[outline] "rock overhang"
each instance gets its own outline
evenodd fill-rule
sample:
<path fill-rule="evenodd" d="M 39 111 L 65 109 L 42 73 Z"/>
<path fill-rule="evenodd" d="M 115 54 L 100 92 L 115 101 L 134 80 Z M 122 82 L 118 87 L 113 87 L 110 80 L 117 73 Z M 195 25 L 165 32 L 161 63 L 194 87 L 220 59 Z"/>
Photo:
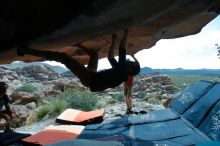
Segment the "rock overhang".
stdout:
<path fill-rule="evenodd" d="M 99 58 L 107 57 L 108 49 L 111 43 L 111 33 L 116 32 L 118 36 L 117 45 L 118 45 L 124 29 L 129 27 L 128 47 L 127 54 L 133 54 L 143 49 L 147 49 L 155 45 L 158 40 L 176 38 L 198 33 L 205 25 L 216 17 L 220 11 L 220 0 L 165 0 L 140 0 L 136 1 L 132 0 L 95 0 L 91 1 L 87 0 L 83 0 L 80 2 L 71 2 L 67 1 L 57 2 L 50 1 L 44 2 L 39 2 L 32 0 L 23 0 L 23 2 L 13 1 L 6 2 L 0 6 L 2 14 L 0 17 L 0 34 L 1 38 L 0 43 L 0 64 L 10 63 L 10 62 L 19 60 L 28 62 L 37 61 L 44 61 L 44 58 L 32 56 L 17 56 L 16 47 L 20 44 L 28 44 L 32 49 L 55 51 L 67 53 L 80 62 L 86 64 L 89 58 L 86 54 L 79 53 L 78 48 L 73 46 L 74 44 L 81 43 L 85 46 L 91 49 L 100 48 Z M 115 55 L 119 54 L 118 53 L 117 49 L 115 49 Z"/>

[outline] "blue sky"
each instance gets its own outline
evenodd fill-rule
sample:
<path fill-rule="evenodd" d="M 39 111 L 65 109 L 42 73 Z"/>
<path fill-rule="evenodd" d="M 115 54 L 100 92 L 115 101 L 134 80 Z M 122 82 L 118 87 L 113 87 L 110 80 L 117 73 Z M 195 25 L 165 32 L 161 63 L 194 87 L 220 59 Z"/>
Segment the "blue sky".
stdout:
<path fill-rule="evenodd" d="M 143 50 L 134 55 L 139 60 L 141 67 L 162 68 L 166 68 L 171 69 L 175 68 L 194 69 L 206 68 L 215 69 L 220 69 L 220 60 L 217 56 L 217 50 L 215 44 L 220 44 L 220 16 L 219 16 L 205 26 L 200 33 L 180 38 L 172 39 L 163 39 L 157 42 L 155 46 L 151 48 Z M 110 68 L 110 64 L 108 63 L 107 59 L 100 59 L 98 69 Z M 53 62 L 52 64 L 61 65 Z"/>

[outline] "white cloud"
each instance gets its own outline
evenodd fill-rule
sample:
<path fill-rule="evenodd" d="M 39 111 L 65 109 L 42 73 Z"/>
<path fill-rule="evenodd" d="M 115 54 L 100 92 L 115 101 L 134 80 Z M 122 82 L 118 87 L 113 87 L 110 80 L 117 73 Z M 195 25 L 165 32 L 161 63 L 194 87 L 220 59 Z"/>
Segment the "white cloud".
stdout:
<path fill-rule="evenodd" d="M 45 61 L 42 63 L 46 63 L 54 66 L 61 66 L 65 68 L 67 67 L 63 64 L 55 61 Z"/>
<path fill-rule="evenodd" d="M 146 66 L 154 68 L 185 68 L 189 69 L 208 68 L 220 68 L 220 61 L 217 56 L 217 50 L 215 46 L 216 43 L 220 44 L 220 26 L 215 24 L 220 24 L 220 16 L 205 26 L 199 34 L 184 37 L 175 39 L 163 40 L 158 41 L 156 45 L 150 49 L 146 49 L 137 53 L 136 55 L 140 62 L 142 67 Z"/>

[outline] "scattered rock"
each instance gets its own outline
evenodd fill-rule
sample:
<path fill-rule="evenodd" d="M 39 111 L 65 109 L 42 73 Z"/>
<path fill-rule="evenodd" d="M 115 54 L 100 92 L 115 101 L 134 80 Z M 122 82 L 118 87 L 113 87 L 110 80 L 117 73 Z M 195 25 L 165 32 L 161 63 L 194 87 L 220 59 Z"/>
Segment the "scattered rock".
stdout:
<path fill-rule="evenodd" d="M 43 65 L 37 66 L 28 66 L 11 70 L 9 70 L 3 67 L 0 67 L 0 78 L 4 79 L 9 85 L 8 93 L 11 93 L 12 101 L 12 107 L 16 112 L 16 120 L 14 120 L 14 125 L 31 124 L 37 122 L 36 113 L 37 103 L 39 102 L 46 105 L 51 103 L 47 99 L 41 97 L 51 96 L 55 97 L 61 94 L 64 90 L 68 89 L 87 90 L 80 82 L 75 76 L 64 76 L 62 77 L 47 67 Z M 141 80 L 135 80 L 134 83 L 132 98 L 133 106 L 133 110 L 137 112 L 147 112 L 157 110 L 164 107 L 161 105 L 156 105 L 164 103 L 166 107 L 168 103 L 165 102 L 170 96 L 174 91 L 174 86 L 170 79 L 166 76 L 157 74 L 158 75 L 149 75 L 143 76 L 142 74 Z M 123 84 L 113 89 L 108 89 L 102 92 L 94 93 L 98 96 L 102 98 L 98 103 L 108 107 L 105 108 L 106 113 L 105 116 L 107 118 L 120 118 L 120 115 L 124 115 L 126 111 L 126 105 L 123 98 Z M 23 83 L 28 83 L 32 85 L 38 89 L 32 93 L 29 93 L 15 90 L 20 87 L 25 84 Z M 120 101 L 119 98 L 119 94 L 120 96 Z M 4 121 L 1 122 L 4 123 Z"/>
<path fill-rule="evenodd" d="M 110 106 L 105 108 L 105 118 L 110 119 L 114 119 L 119 118 L 125 114 L 126 110 L 126 108 L 127 108 L 125 103 L 118 103 L 114 105 L 112 105 Z M 132 109 L 133 111 L 138 112 L 145 112 L 145 113 L 161 109 L 165 108 L 161 105 L 154 105 L 144 101 L 140 102 L 139 100 L 133 100 Z"/>
<path fill-rule="evenodd" d="M 171 103 L 173 99 L 171 98 L 166 99 L 163 103 L 163 105 L 165 108 L 169 107 L 169 106 Z"/>
<path fill-rule="evenodd" d="M 22 92 L 16 92 L 11 95 L 12 99 L 12 102 L 15 102 L 23 105 L 33 102 L 37 103 L 40 98 L 40 97 L 32 95 L 33 94 Z"/>
<path fill-rule="evenodd" d="M 29 114 L 30 110 L 24 105 L 12 105 L 12 109 L 14 109 L 16 114 L 16 118 L 17 117 L 16 119 L 18 119 L 17 121 L 21 121 L 19 122 L 21 123 L 25 122 Z"/>
<path fill-rule="evenodd" d="M 82 84 L 78 81 L 73 82 L 75 81 L 67 81 L 65 82 L 61 80 L 58 80 L 52 88 L 54 90 L 58 90 L 63 92 L 65 90 L 69 89 L 84 90 L 84 88 Z"/>
<path fill-rule="evenodd" d="M 25 105 L 28 109 L 33 110 L 37 107 L 36 103 L 35 102 L 31 102 Z"/>
<path fill-rule="evenodd" d="M 34 65 L 30 65 L 32 66 L 23 67 L 20 72 L 20 74 L 21 74 L 26 77 L 29 78 L 33 78 L 33 80 L 44 82 L 43 81 L 51 80 L 55 80 L 58 79 L 59 75 L 58 73 L 54 71 L 50 68 L 45 65 L 40 65 L 36 66 Z"/>
<path fill-rule="evenodd" d="M 50 90 L 52 91 L 44 91 L 44 96 L 48 97 L 49 96 L 53 96 L 54 97 L 59 95 L 63 93 L 60 91 L 54 90 Z"/>

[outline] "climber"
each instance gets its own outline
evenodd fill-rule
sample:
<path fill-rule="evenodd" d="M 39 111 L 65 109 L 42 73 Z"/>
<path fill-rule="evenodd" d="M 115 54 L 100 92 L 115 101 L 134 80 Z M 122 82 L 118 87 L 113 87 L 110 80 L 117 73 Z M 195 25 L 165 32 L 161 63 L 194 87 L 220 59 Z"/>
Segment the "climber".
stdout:
<path fill-rule="evenodd" d="M 102 91 L 108 88 L 113 88 L 119 85 L 123 82 L 127 80 L 129 74 L 134 76 L 137 75 L 140 71 L 140 66 L 138 62 L 128 61 L 126 61 L 126 48 L 127 42 L 128 30 L 125 30 L 124 35 L 120 43 L 119 50 L 119 59 L 118 63 L 114 57 L 114 51 L 115 43 L 117 38 L 116 34 L 112 34 L 112 43 L 109 50 L 108 59 L 110 63 L 112 66 L 112 68 L 104 70 L 97 72 L 98 60 L 98 54 L 95 50 L 89 49 L 85 47 L 80 44 L 74 45 L 76 46 L 80 49 L 81 49 L 90 56 L 89 63 L 88 61 L 88 66 L 86 67 L 67 54 L 58 52 L 44 51 L 35 50 L 31 49 L 26 46 L 20 46 L 17 53 L 21 56 L 25 54 L 28 54 L 43 57 L 46 59 L 60 62 L 64 64 L 71 71 L 76 75 L 84 86 L 89 87 L 92 92 L 98 91 Z"/>
<path fill-rule="evenodd" d="M 10 106 L 9 102 L 9 98 L 7 94 L 6 93 L 7 88 L 7 84 L 4 83 L 6 82 L 0 82 L 0 120 L 1 118 L 5 119 L 6 123 L 4 131 L 5 132 L 11 131 L 11 121 L 13 118 L 15 113 Z M 3 106 L 5 106 L 5 110 L 2 110 Z"/>
<path fill-rule="evenodd" d="M 128 77 L 126 81 L 124 83 L 124 92 L 125 102 L 127 107 L 126 114 L 130 114 L 134 113 L 132 111 L 132 100 L 131 98 L 133 85 L 134 77 L 134 75 L 128 75 Z M 134 59 L 137 64 L 138 62 L 138 61 L 134 56 L 133 54 L 131 55 L 133 59 Z"/>
<path fill-rule="evenodd" d="M 133 85 L 134 76 L 137 75 L 137 74 L 128 74 L 127 80 L 124 81 L 124 92 L 125 102 L 127 106 L 126 114 L 131 114 L 132 112 L 132 101 L 131 97 Z M 131 66 L 135 66 L 137 68 L 132 68 L 128 67 L 128 69 L 135 70 L 139 70 L 138 74 L 139 73 L 140 71 L 140 66 L 138 61 L 133 54 L 131 56 L 134 60 L 136 62 L 133 62 L 128 59 L 125 62 L 128 64 L 131 64 Z M 114 58 L 114 50 L 113 48 L 115 47 L 110 47 L 108 55 L 108 59 L 112 66 L 115 66 L 113 65 L 118 63 L 117 62 Z M 119 48 L 121 49 L 122 48 L 127 48 L 127 39 L 125 35 L 121 41 Z M 122 59 L 123 57 L 125 61 L 125 58 L 125 56 L 121 57 Z M 119 57 L 120 59 L 120 55 Z"/>

